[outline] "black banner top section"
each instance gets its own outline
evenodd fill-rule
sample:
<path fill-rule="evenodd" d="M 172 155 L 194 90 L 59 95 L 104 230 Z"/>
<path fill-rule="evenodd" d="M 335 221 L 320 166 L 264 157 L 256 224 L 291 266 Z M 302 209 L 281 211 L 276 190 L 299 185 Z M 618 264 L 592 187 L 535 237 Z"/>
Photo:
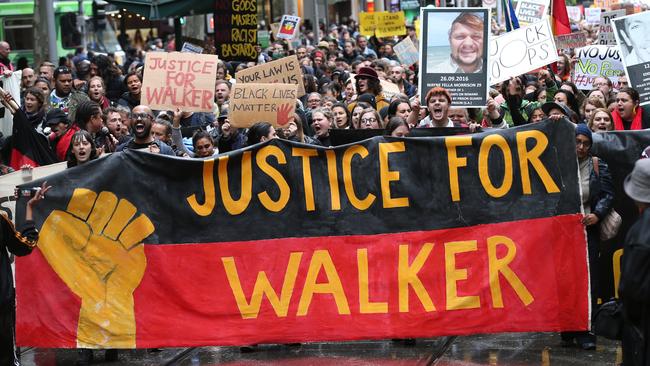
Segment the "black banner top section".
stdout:
<path fill-rule="evenodd" d="M 237 241 L 276 238 L 388 233 L 461 227 L 580 213 L 579 189 L 573 124 L 547 121 L 538 124 L 472 135 L 423 138 L 403 138 L 379 137 L 330 149 L 276 139 L 244 149 L 231 152 L 210 160 L 191 160 L 132 151 L 112 155 L 49 177 L 47 183 L 53 186 L 46 200 L 37 205 L 36 220 L 41 223 L 52 210 L 66 210 L 76 188 L 99 193 L 107 191 L 128 201 L 151 220 L 156 230 L 144 243 L 189 243 Z M 29 186 L 38 186 L 42 182 L 34 181 Z"/>

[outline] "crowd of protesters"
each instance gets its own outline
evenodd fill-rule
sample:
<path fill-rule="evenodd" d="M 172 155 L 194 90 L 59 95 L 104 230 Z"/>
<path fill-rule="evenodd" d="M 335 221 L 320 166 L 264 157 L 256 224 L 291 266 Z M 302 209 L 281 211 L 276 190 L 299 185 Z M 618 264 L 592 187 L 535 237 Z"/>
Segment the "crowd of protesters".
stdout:
<path fill-rule="evenodd" d="M 189 112 L 181 110 L 156 111 L 141 102 L 142 72 L 146 52 L 166 52 L 162 40 L 156 40 L 152 50 L 141 41 L 131 44 L 124 65 L 118 65 L 110 55 L 94 55 L 80 50 L 74 55 L 62 58 L 57 65 L 47 62 L 18 70 L 8 58 L 10 44 L 0 41 L 0 63 L 5 78 L 16 72 L 21 72 L 20 107 L 14 118 L 13 136 L 2 141 L 3 173 L 19 168 L 23 162 L 12 160 L 12 150 L 23 133 L 37 137 L 31 140 L 45 147 L 52 156 L 39 164 L 67 161 L 68 167 L 78 166 L 107 154 L 133 149 L 186 158 L 207 158 L 274 138 L 281 138 L 313 145 L 332 146 L 331 130 L 374 129 L 394 137 L 406 137 L 414 128 L 466 128 L 468 133 L 484 130 L 509 128 L 542 121 L 547 118 L 554 120 L 565 119 L 576 124 L 576 155 L 579 162 L 585 225 L 587 229 L 590 266 L 596 269 L 599 253 L 598 224 L 614 205 L 614 190 L 606 161 L 591 157 L 590 150 L 595 134 L 609 131 L 650 129 L 650 108 L 641 107 L 639 92 L 628 86 L 625 76 L 621 76 L 616 87 L 605 77 L 595 78 L 593 90 L 578 90 L 571 80 L 571 68 L 575 58 L 572 50 L 565 50 L 556 64 L 535 72 L 517 76 L 491 87 L 485 108 L 454 108 L 451 92 L 439 86 L 426 91 L 421 105 L 418 96 L 418 65 L 402 65 L 393 48 L 404 37 L 409 37 L 417 44 L 415 29 L 408 26 L 406 36 L 382 39 L 360 35 L 356 23 L 323 27 L 321 39 L 315 39 L 312 31 L 303 28 L 300 45 L 272 39 L 270 46 L 260 52 L 256 62 L 218 62 L 213 112 Z M 234 128 L 229 116 L 230 93 L 237 71 L 290 55 L 298 55 L 306 93 L 296 101 L 296 112 L 286 128 L 276 129 L 263 120 L 247 129 Z M 563 345 L 592 350 L 596 348 L 596 337 L 588 332 L 562 334 Z M 396 84 L 400 93 L 387 98 L 382 89 L 381 80 Z M 591 272 L 592 306 L 597 307 L 599 280 Z M 589 39 L 596 39 L 595 31 L 583 24 L 575 24 L 576 29 L 587 29 Z M 650 202 L 648 197 L 634 197 L 639 202 Z M 650 361 L 649 350 L 645 349 L 645 365 Z M 492 32 L 498 34 L 502 30 L 493 23 Z M 646 322 L 643 331 L 650 337 L 650 328 Z M 650 309 L 646 301 L 644 310 L 646 319 Z M 13 99 L 6 95 L 5 103 Z"/>

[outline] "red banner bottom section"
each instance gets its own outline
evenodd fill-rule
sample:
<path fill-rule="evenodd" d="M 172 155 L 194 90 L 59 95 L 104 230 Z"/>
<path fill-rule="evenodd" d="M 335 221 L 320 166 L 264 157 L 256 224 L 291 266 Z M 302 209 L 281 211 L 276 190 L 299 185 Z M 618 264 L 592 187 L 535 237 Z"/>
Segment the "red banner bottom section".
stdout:
<path fill-rule="evenodd" d="M 144 276 L 133 294 L 137 348 L 184 346 L 231 345 L 367 339 L 411 338 L 482 333 L 579 330 L 588 329 L 589 309 L 588 269 L 584 229 L 580 222 L 581 214 L 493 224 L 465 228 L 373 235 L 276 239 L 245 242 L 145 245 L 146 265 Z M 37 249 L 32 255 L 18 259 L 17 266 L 17 343 L 23 346 L 52 347 L 76 347 L 81 301 L 59 278 Z"/>

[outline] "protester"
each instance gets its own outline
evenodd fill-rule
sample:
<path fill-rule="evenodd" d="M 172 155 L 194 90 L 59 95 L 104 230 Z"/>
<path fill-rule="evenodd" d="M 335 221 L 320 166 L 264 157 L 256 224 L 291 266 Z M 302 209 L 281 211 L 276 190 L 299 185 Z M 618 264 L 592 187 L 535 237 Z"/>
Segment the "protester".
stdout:
<path fill-rule="evenodd" d="M 91 101 L 96 102 L 102 109 L 106 109 L 110 106 L 110 102 L 105 95 L 105 88 L 103 79 L 97 76 L 93 76 L 89 81 L 88 88 L 88 95 Z"/>
<path fill-rule="evenodd" d="M 441 87 L 435 87 L 430 89 L 425 98 L 428 113 L 427 117 L 421 120 L 418 127 L 422 128 L 445 127 L 454 127 L 453 122 L 448 117 L 449 106 L 451 105 L 452 100 L 448 91 Z"/>
<path fill-rule="evenodd" d="M 134 120 L 132 127 L 134 137 L 130 140 L 117 146 L 116 152 L 120 152 L 129 149 L 143 149 L 152 153 L 157 153 L 165 155 L 175 155 L 173 150 L 169 146 L 162 142 L 153 138 L 151 135 L 151 130 L 152 122 L 154 118 L 152 110 L 148 106 L 139 105 L 134 108 L 132 113 Z"/>
<path fill-rule="evenodd" d="M 410 133 L 410 129 L 408 124 L 404 118 L 397 116 L 391 118 L 386 126 L 385 131 L 385 135 L 396 137 L 407 137 Z"/>
<path fill-rule="evenodd" d="M 360 129 L 380 129 L 384 128 L 384 124 L 383 119 L 376 110 L 372 108 L 368 108 L 363 110 L 361 114 L 360 121 Z"/>
<path fill-rule="evenodd" d="M 38 190 L 32 190 L 33 195 L 26 205 L 24 220 L 20 227 L 16 228 L 4 211 L 0 215 L 1 239 L 0 246 L 0 365 L 20 365 L 14 345 L 15 336 L 15 294 L 11 262 L 7 252 L 17 256 L 24 256 L 30 254 L 38 241 L 38 235 L 33 218 L 33 209 L 36 204 L 45 198 L 46 193 L 52 188 L 45 181 Z"/>
<path fill-rule="evenodd" d="M 334 124 L 332 112 L 328 109 L 322 108 L 317 108 L 312 111 L 312 127 L 316 134 L 312 137 L 321 145 L 326 146 L 331 146 L 331 142 L 329 132 L 333 124 Z"/>
<path fill-rule="evenodd" d="M 11 47 L 8 42 L 4 41 L 0 41 L 0 75 L 10 73 L 14 71 L 14 67 L 8 57 L 11 51 Z"/>
<path fill-rule="evenodd" d="M 271 124 L 267 122 L 257 122 L 251 126 L 248 130 L 247 139 L 248 147 L 258 143 L 268 141 L 268 140 L 278 138 L 275 128 Z"/>
<path fill-rule="evenodd" d="M 618 93 L 616 99 L 617 107 L 612 113 L 612 117 L 614 122 L 615 130 L 637 130 L 650 128 L 650 109 L 639 106 L 640 98 L 638 91 L 631 88 L 622 88 Z"/>
<path fill-rule="evenodd" d="M 89 162 L 99 157 L 98 151 L 89 132 L 85 130 L 79 130 L 73 134 L 70 140 L 69 152 L 67 158 L 67 167 L 70 168 Z"/>
<path fill-rule="evenodd" d="M 344 103 L 335 103 L 331 108 L 334 117 L 335 123 L 335 128 L 342 129 L 346 129 L 350 128 L 351 119 L 351 115 Z"/>
<path fill-rule="evenodd" d="M 208 132 L 201 130 L 197 130 L 192 136 L 192 143 L 193 151 L 189 151 L 184 145 L 181 130 L 181 119 L 183 114 L 181 110 L 177 109 L 174 113 L 171 135 L 173 145 L 185 155 L 190 157 L 201 158 L 206 158 L 214 156 L 218 154 L 218 149 L 215 148 L 215 142 L 212 136 Z"/>
<path fill-rule="evenodd" d="M 587 125 L 593 132 L 606 132 L 614 130 L 614 126 L 612 116 L 608 110 L 604 108 L 597 108 L 593 113 Z"/>
<path fill-rule="evenodd" d="M 633 170 L 624 181 L 624 191 L 633 200 L 640 214 L 639 218 L 629 230 L 626 236 L 621 264 L 621 275 L 619 289 L 620 298 L 622 302 L 624 323 L 622 344 L 624 365 L 648 365 L 650 361 L 650 223 L 650 172 L 650 159 L 641 159 L 636 162 Z"/>
<path fill-rule="evenodd" d="M 117 103 L 128 108 L 132 109 L 139 105 L 140 105 L 141 91 L 142 83 L 142 79 L 139 73 L 135 72 L 131 72 L 125 77 L 124 82 L 126 87 L 128 91 L 122 94 L 120 98 Z"/>

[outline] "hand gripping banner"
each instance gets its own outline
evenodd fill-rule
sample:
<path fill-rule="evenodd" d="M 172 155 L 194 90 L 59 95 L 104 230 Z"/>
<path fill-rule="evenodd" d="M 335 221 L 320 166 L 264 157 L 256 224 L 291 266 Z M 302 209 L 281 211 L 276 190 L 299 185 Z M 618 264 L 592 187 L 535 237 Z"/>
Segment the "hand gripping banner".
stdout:
<path fill-rule="evenodd" d="M 47 178 L 53 187 L 34 215 L 41 233 L 36 251 L 17 260 L 17 343 L 21 345 L 48 347 L 131 348 L 306 342 L 310 341 L 403 338 L 498 332 L 581 330 L 588 329 L 589 302 L 586 242 L 581 216 L 573 126 L 567 122 L 549 122 L 468 136 L 402 139 L 381 137 L 331 149 L 275 140 L 205 160 L 185 160 L 135 151 L 118 153 Z"/>

